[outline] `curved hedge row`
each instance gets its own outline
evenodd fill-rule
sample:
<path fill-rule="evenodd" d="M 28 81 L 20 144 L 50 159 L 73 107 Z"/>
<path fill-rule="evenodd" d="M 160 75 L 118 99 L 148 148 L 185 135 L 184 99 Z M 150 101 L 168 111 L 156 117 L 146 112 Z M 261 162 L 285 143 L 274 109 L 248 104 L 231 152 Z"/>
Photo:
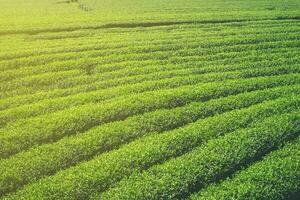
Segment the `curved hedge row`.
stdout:
<path fill-rule="evenodd" d="M 261 67 L 269 67 L 283 65 L 289 65 L 298 64 L 300 59 L 298 57 L 298 51 L 291 51 L 291 49 L 284 49 L 284 51 L 274 52 L 266 54 L 268 55 L 263 54 L 259 55 L 247 55 L 247 61 L 241 56 L 224 60 L 220 63 L 219 61 L 196 61 L 193 59 L 187 60 L 183 63 L 179 62 L 178 64 L 165 64 L 167 68 L 186 68 L 191 71 L 194 70 L 199 74 L 213 72 L 224 72 L 236 70 L 241 69 L 246 69 L 250 67 L 256 68 Z M 44 92 L 38 92 L 33 94 L 21 95 L 3 99 L 0 100 L 0 109 L 12 108 L 26 104 L 33 103 L 43 100 L 50 99 L 83 93 L 91 92 L 96 90 L 119 86 L 122 84 L 133 84 L 137 81 L 153 80 L 146 77 L 149 75 L 141 76 L 137 80 L 135 76 L 126 78 L 114 79 L 111 81 L 101 81 L 102 77 L 97 75 L 95 79 L 90 77 L 88 78 L 92 79 L 93 83 L 81 83 L 80 85 L 65 89 L 56 89 Z M 161 80 L 160 75 L 155 76 L 152 74 L 150 78 L 152 78 L 155 80 Z M 128 73 L 128 71 L 123 73 Z M 104 77 L 106 76 L 104 72 Z M 186 67 L 191 66 L 193 67 Z"/>
<path fill-rule="evenodd" d="M 101 195 L 101 199 L 132 199 L 171 199 L 184 197 L 196 188 L 204 187 L 208 184 L 227 176 L 242 167 L 249 164 L 275 148 L 279 147 L 287 141 L 298 136 L 300 132 L 300 126 L 298 125 L 300 118 L 299 110 L 294 114 L 289 114 L 268 118 L 259 123 L 252 128 L 241 130 L 217 139 L 213 140 L 189 153 L 160 165 L 155 166 L 141 173 L 135 173 L 131 176 L 121 181 L 116 187 L 109 190 Z"/>
<path fill-rule="evenodd" d="M 137 170 L 142 170 L 173 157 L 179 156 L 209 140 L 235 130 L 249 125 L 266 117 L 294 110 L 300 106 L 300 99 L 289 97 L 263 103 L 245 109 L 237 110 L 205 119 L 182 128 L 161 134 L 154 134 L 140 139 L 123 147 L 118 150 L 101 155 L 91 160 L 65 170 L 53 176 L 47 177 L 27 186 L 15 194 L 18 197 L 40 199 L 46 198 L 59 199 L 69 198 L 70 199 L 85 199 L 93 193 L 104 191 L 119 181 L 123 178 Z"/>
<path fill-rule="evenodd" d="M 139 94 L 132 95 L 127 97 L 120 98 L 110 102 L 95 104 L 88 104 L 59 112 L 28 119 L 20 120 L 0 130 L 0 158 L 4 158 L 15 154 L 38 144 L 47 143 L 59 140 L 65 136 L 82 132 L 99 125 L 113 121 L 121 120 L 133 115 L 140 114 L 162 108 L 171 108 L 186 104 L 193 101 L 206 101 L 215 98 L 239 93 L 242 91 L 250 91 L 284 85 L 290 85 L 299 83 L 300 78 L 300 74 L 289 74 L 285 75 L 231 80 L 220 82 L 180 87 L 175 89 L 165 90 L 161 90 Z"/>
<path fill-rule="evenodd" d="M 258 1 L 228 0 L 209 1 L 203 0 L 152 0 L 107 0 L 98 2 L 93 0 L 26 0 L 4 0 L 0 7 L 0 18 L 4 17 L 0 25 L 0 200 L 81 199 L 137 200 L 152 199 L 216 199 L 283 199 L 296 200 L 300 193 L 299 171 L 300 113 L 300 0 L 275 1 L 263 0 Z"/>
<path fill-rule="evenodd" d="M 10 60 L 24 57 L 33 57 L 43 55 L 76 52 L 82 52 L 92 50 L 110 50 L 118 48 L 125 48 L 131 45 L 133 39 L 137 47 L 144 44 L 169 45 L 172 41 L 184 42 L 192 36 L 203 37 L 209 38 L 219 36 L 240 36 L 246 34 L 259 34 L 273 32 L 282 32 L 282 25 L 284 25 L 286 30 L 292 31 L 297 29 L 296 23 L 292 21 L 283 21 L 279 22 L 275 21 L 268 21 L 268 24 L 263 21 L 254 23 L 250 21 L 242 24 L 246 27 L 242 29 L 240 28 L 228 27 L 228 24 L 218 24 L 214 26 L 223 28 L 223 32 L 221 33 L 217 30 L 212 29 L 209 27 L 205 27 L 195 24 L 185 25 L 184 30 L 179 26 L 175 26 L 172 30 L 168 31 L 168 35 L 162 35 L 160 31 L 165 27 L 156 27 L 155 29 L 147 30 L 147 32 L 151 32 L 151 35 L 147 35 L 149 40 L 145 40 L 145 36 L 144 38 L 145 31 L 136 32 L 134 33 L 126 31 L 118 32 L 118 38 L 114 38 L 109 34 L 99 36 L 94 34 L 91 38 L 86 35 L 92 32 L 82 32 L 85 37 L 80 37 L 80 40 L 68 40 L 67 34 L 74 35 L 71 33 L 65 33 L 65 36 L 61 33 L 55 36 L 40 35 L 35 37 L 41 39 L 58 39 L 58 37 L 63 37 L 65 46 L 60 46 L 60 40 L 45 40 L 43 43 L 43 48 L 36 50 L 36 46 L 41 44 L 33 40 L 28 44 L 27 49 L 12 49 L 10 44 L 10 51 L 2 52 L 0 58 L 2 60 Z M 112 34 L 115 32 L 109 32 Z M 79 33 L 75 34 L 78 36 Z"/>
<path fill-rule="evenodd" d="M 76 86 L 80 83 L 89 81 L 89 83 L 93 81 L 90 76 L 82 76 L 81 74 L 85 74 L 87 73 L 83 71 L 88 71 L 89 67 L 84 64 L 80 66 L 82 66 L 82 72 L 76 71 L 64 71 L 38 75 L 26 77 L 5 83 L 0 85 L 0 89 L 2 90 L 5 97 L 11 94 L 11 91 L 17 92 L 15 94 L 21 94 L 22 90 L 24 90 L 28 93 L 30 90 L 33 92 L 50 90 L 56 88 L 67 88 L 73 86 L 75 82 Z M 145 60 L 164 60 L 176 57 L 184 58 L 184 57 L 188 58 L 192 56 L 201 57 L 206 60 L 221 60 L 227 58 L 232 58 L 229 53 L 234 53 L 240 55 L 238 56 L 243 56 L 251 54 L 251 51 L 258 53 L 258 51 L 264 52 L 279 48 L 297 48 L 299 45 L 297 41 L 293 40 L 288 40 L 279 44 L 276 42 L 268 44 L 244 45 L 233 48 L 225 47 L 225 50 L 219 52 L 215 54 L 209 54 L 205 55 L 205 50 L 204 52 L 204 56 L 202 51 L 198 49 L 193 50 L 189 49 L 180 50 L 185 53 L 181 53 L 177 50 L 175 54 L 172 50 L 168 53 L 164 53 L 156 52 L 150 56 L 144 55 L 133 55 L 129 57 L 124 57 L 120 62 L 131 60 L 136 60 L 140 59 Z M 92 67 L 92 73 L 95 65 L 102 65 L 106 63 L 94 63 L 91 61 L 83 60 L 84 63 L 89 62 Z M 118 62 L 109 61 L 108 63 L 116 64 Z M 64 76 L 69 74 L 72 75 L 68 78 Z M 76 81 L 76 78 L 82 79 L 83 80 Z M 251 47 L 249 51 L 249 46 Z"/>
<path fill-rule="evenodd" d="M 121 48 L 116 48 L 111 50 L 107 49 L 93 50 L 82 52 L 68 52 L 60 54 L 48 55 L 41 55 L 37 57 L 27 57 L 23 58 L 15 59 L 11 61 L 4 61 L 1 63 L 2 71 L 9 70 L 26 66 L 36 66 L 59 61 L 72 61 L 80 58 L 84 58 L 88 57 L 98 59 L 101 64 L 114 62 L 118 62 L 122 60 L 126 57 L 131 57 L 136 58 L 138 54 L 145 58 L 147 54 L 151 54 L 151 57 L 155 58 L 156 52 L 158 56 L 159 55 L 172 51 L 180 52 L 184 53 L 183 49 L 188 50 L 187 46 L 192 49 L 196 49 L 200 47 L 205 48 L 222 47 L 220 48 L 215 48 L 215 50 L 221 49 L 226 46 L 248 44 L 257 44 L 263 42 L 281 41 L 294 39 L 294 41 L 298 39 L 298 33 L 299 29 L 296 25 L 294 31 L 287 32 L 282 30 L 271 32 L 266 32 L 263 34 L 252 34 L 250 33 L 242 37 L 240 36 L 233 36 L 226 38 L 220 37 L 218 36 L 210 38 L 207 38 L 207 40 L 201 40 L 204 38 L 200 38 L 200 41 L 195 41 L 195 37 L 191 40 L 185 41 L 178 43 L 174 43 L 166 45 L 154 45 L 144 44 L 144 46 L 128 46 L 123 49 Z M 106 58 L 100 60 L 98 58 Z"/>
<path fill-rule="evenodd" d="M 125 143 L 155 132 L 161 132 L 176 128 L 187 124 L 216 114 L 220 114 L 235 109 L 240 109 L 268 100 L 273 100 L 280 97 L 300 93 L 300 85 L 294 86 L 287 86 L 269 89 L 250 92 L 208 101 L 209 102 L 194 102 L 184 106 L 168 110 L 160 110 L 138 116 L 131 117 L 123 121 L 115 122 L 92 129 L 84 134 L 66 138 L 61 140 L 56 143 L 40 146 L 16 155 L 8 159 L 0 160 L 0 194 L 12 191 L 21 186 L 32 182 L 47 175 L 50 175 L 60 170 L 73 165 L 81 161 L 86 160 L 97 154 L 117 148 Z M 255 120 L 259 119 L 265 115 L 261 114 Z M 255 116 L 254 111 L 250 114 Z"/>
<path fill-rule="evenodd" d="M 225 200 L 230 199 L 234 200 L 243 199 L 270 199 L 274 200 L 291 199 L 298 199 L 297 192 L 299 195 L 300 181 L 300 136 L 294 141 L 285 145 L 282 149 L 272 152 L 262 160 L 234 175 L 234 177 L 217 184 L 209 186 L 198 194 L 194 195 L 191 199 L 196 200 Z M 294 126 L 299 126 L 299 119 L 296 125 Z"/>
<path fill-rule="evenodd" d="M 140 83 L 128 88 L 124 85 L 113 92 L 112 90 L 108 90 L 105 92 L 102 90 L 90 93 L 81 94 L 76 96 L 72 96 L 48 101 L 33 105 L 25 105 L 25 106 L 0 112 L 0 127 L 4 127 L 7 123 L 23 119 L 49 113 L 72 107 L 89 103 L 98 103 L 112 98 L 135 93 L 135 94 L 158 89 L 165 89 L 177 87 L 185 85 L 195 84 L 208 82 L 219 81 L 230 79 L 245 78 L 262 76 L 286 74 L 287 73 L 300 73 L 300 65 L 285 66 L 261 68 L 249 69 L 234 71 L 215 73 L 210 73 L 201 75 L 197 75 L 195 69 L 190 72 L 187 70 L 182 71 L 183 75 L 182 78 L 180 73 L 178 78 L 173 74 L 170 79 Z M 161 75 L 157 72 L 156 77 Z"/>

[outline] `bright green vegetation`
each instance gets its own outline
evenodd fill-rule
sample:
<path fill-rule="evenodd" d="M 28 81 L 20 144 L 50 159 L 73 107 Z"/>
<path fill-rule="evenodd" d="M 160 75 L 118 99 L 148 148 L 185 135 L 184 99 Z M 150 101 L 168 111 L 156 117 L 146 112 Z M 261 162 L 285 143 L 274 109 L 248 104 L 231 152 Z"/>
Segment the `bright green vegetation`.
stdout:
<path fill-rule="evenodd" d="M 300 130 L 300 126 L 292 126 L 296 123 L 299 123 L 300 115 L 299 114 L 284 116 L 277 116 L 266 119 L 263 123 L 259 123 L 252 128 L 239 130 L 221 138 L 213 140 L 204 145 L 197 148 L 189 153 L 167 162 L 163 164 L 154 166 L 147 170 L 141 173 L 135 173 L 128 178 L 123 180 L 114 188 L 104 193 L 101 199 L 171 199 L 185 194 L 196 187 L 200 188 L 221 177 L 228 174 L 233 170 L 235 170 L 253 160 L 258 158 L 270 150 L 282 144 L 283 142 L 296 136 Z"/>
<path fill-rule="evenodd" d="M 41 146 L 39 148 L 33 149 L 1 162 L 1 169 L 4 173 L 0 176 L 3 181 L 2 191 L 11 190 L 17 185 L 32 181 L 37 176 L 52 173 L 59 169 L 96 154 L 120 145 L 126 140 L 130 141 L 143 135 L 149 132 L 155 135 L 150 141 L 150 152 L 155 150 L 159 152 L 159 157 L 153 161 L 167 158 L 168 152 L 164 152 L 163 148 L 155 146 L 166 139 L 163 137 L 167 137 L 167 142 L 175 137 L 168 138 L 172 133 L 164 133 L 165 136 L 156 135 L 159 132 L 180 126 L 216 113 L 220 113 L 237 108 L 242 108 L 257 103 L 286 95 L 286 88 L 275 88 L 274 90 L 251 92 L 225 98 L 218 100 L 212 100 L 206 103 L 192 103 L 185 106 L 170 110 L 165 110 L 153 112 L 139 117 L 133 117 L 121 122 L 112 123 L 105 126 L 101 126 L 88 132 L 84 135 L 71 138 L 53 144 Z M 175 129 L 172 134 L 179 136 L 182 135 L 180 139 L 182 144 L 175 147 L 184 151 L 187 148 L 191 148 L 203 140 L 200 135 L 195 135 L 202 132 L 214 130 L 219 130 L 219 132 L 214 131 L 211 137 L 224 131 L 234 129 L 240 126 L 244 126 L 252 121 L 262 119 L 263 116 L 267 116 L 290 109 L 286 104 L 275 104 L 271 101 L 266 104 L 254 106 L 249 109 L 234 111 L 212 118 L 207 118 L 207 122 L 199 120 L 183 129 Z M 143 138 L 139 145 L 133 145 L 132 151 L 127 151 L 131 155 L 113 156 L 112 159 L 116 159 L 119 169 L 128 167 L 125 163 L 135 162 L 130 159 L 127 161 L 123 158 L 131 157 L 134 153 L 133 149 L 137 149 L 139 154 L 148 152 Z M 101 166 L 96 166 L 95 170 L 101 168 L 105 171 L 115 167 L 111 164 L 106 168 L 103 166 L 103 162 L 99 162 Z M 25 166 L 17 164 L 29 159 L 33 162 Z M 294 91 L 288 93 L 299 93 L 300 87 L 296 87 Z M 227 127 L 227 124 L 232 121 L 237 124 Z M 291 110 L 299 105 L 297 103 L 292 105 Z M 205 128 L 201 131 L 195 128 L 196 127 Z M 59 154 L 59 159 L 52 159 Z M 191 139 L 196 141 L 194 145 L 190 140 Z M 274 105 L 281 106 L 273 109 Z M 104 163 L 109 163 L 113 161 L 105 161 Z M 33 172 L 37 175 L 31 177 Z M 163 121 L 164 123 L 159 123 L 156 121 Z M 177 153 L 178 150 L 169 153 Z M 82 179 L 78 178 L 77 183 Z M 107 178 L 112 178 L 112 176 L 107 176 Z M 198 106 L 202 108 L 197 110 Z M 145 120 L 149 122 L 144 124 Z M 6 177 L 15 177 L 9 179 Z M 238 123 L 234 122 L 239 119 Z M 161 144 L 165 145 L 166 141 Z M 22 179 L 23 182 L 17 181 Z M 182 142 L 186 139 L 186 143 Z M 154 146 L 153 142 L 157 143 Z"/>
<path fill-rule="evenodd" d="M 296 0 L 219 0 L 215 1 L 193 0 L 44 0 L 0 0 L 0 199 L 107 199 L 111 200 L 132 199 L 199 199 L 203 200 L 256 199 L 297 199 L 300 188 L 300 2 Z"/>
<path fill-rule="evenodd" d="M 141 170 L 154 163 L 162 161 L 171 157 L 178 156 L 194 148 L 200 144 L 212 138 L 222 135 L 239 128 L 247 126 L 256 121 L 268 116 L 285 111 L 292 110 L 300 104 L 298 96 L 295 101 L 289 102 L 284 98 L 278 100 L 278 104 L 273 102 L 268 102 L 237 111 L 232 111 L 224 114 L 198 121 L 185 127 L 161 134 L 153 133 L 154 135 L 143 138 L 116 151 L 102 155 L 92 160 L 65 171 L 42 181 L 20 193 L 19 196 L 33 196 L 36 198 L 44 198 L 51 194 L 56 194 L 55 198 L 65 198 L 69 197 L 80 198 L 85 198 L 95 190 L 102 191 L 115 182 L 133 171 L 137 169 Z M 96 188 L 91 187 L 91 190 L 84 191 L 96 182 L 100 186 Z M 85 179 L 83 181 L 82 177 L 90 177 Z M 38 188 L 39 193 L 34 192 Z M 229 122 L 233 126 L 228 126 Z M 114 168 L 113 172 L 109 171 Z M 71 177 L 70 181 L 67 177 Z M 279 106 L 274 108 L 274 105 Z"/>
<path fill-rule="evenodd" d="M 300 168 L 299 162 L 300 156 L 300 138 L 298 137 L 295 141 L 279 150 L 273 152 L 261 161 L 256 163 L 247 169 L 237 174 L 231 179 L 225 181 L 218 185 L 214 185 L 210 186 L 197 196 L 196 194 L 192 199 L 196 200 L 197 199 L 243 199 L 247 198 L 260 199 L 264 198 L 267 199 L 281 199 L 285 197 L 292 199 L 293 198 L 299 198 L 296 195 L 299 190 Z"/>

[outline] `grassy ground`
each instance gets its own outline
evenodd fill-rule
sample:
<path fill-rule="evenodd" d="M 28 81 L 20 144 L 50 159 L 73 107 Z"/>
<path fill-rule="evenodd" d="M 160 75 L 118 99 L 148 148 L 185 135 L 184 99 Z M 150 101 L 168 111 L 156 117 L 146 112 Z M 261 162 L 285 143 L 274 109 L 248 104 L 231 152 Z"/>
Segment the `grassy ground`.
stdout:
<path fill-rule="evenodd" d="M 0 0 L 0 199 L 217 199 L 295 199 L 300 192 L 300 157 L 299 153 L 300 115 L 300 2 L 296 0 L 259 1 L 233 0 L 206 1 L 202 0 L 98 0 Z"/>

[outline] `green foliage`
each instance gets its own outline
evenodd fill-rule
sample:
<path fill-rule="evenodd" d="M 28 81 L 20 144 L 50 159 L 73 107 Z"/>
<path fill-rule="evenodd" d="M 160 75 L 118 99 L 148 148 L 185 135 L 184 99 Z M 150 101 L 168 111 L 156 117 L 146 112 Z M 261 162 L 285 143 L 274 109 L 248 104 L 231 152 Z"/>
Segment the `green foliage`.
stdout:
<path fill-rule="evenodd" d="M 267 0 L 246 1 L 242 0 L 84 0 L 2 0 L 0 10 L 0 199 L 190 199 L 296 199 L 299 194 L 299 139 L 293 140 L 299 136 L 300 50 L 299 22 L 300 0 L 271 1 Z"/>
<path fill-rule="evenodd" d="M 109 190 L 101 195 L 101 199 L 171 199 L 184 196 L 194 189 L 204 187 L 211 182 L 217 181 L 218 179 L 231 173 L 259 158 L 271 150 L 281 145 L 285 142 L 299 135 L 300 126 L 293 126 L 294 122 L 300 119 L 299 113 L 272 117 L 260 122 L 252 128 L 237 131 L 220 138 L 214 139 L 196 149 L 189 153 L 160 165 L 156 165 L 141 173 L 135 173 L 129 177 L 122 180 L 116 187 Z"/>
<path fill-rule="evenodd" d="M 272 199 L 276 200 L 283 199 L 298 199 L 297 192 L 299 191 L 300 167 L 300 162 L 299 164 L 300 156 L 299 154 L 300 150 L 300 138 L 298 137 L 295 141 L 285 145 L 282 149 L 272 152 L 262 160 L 243 170 L 235 174 L 233 178 L 223 181 L 222 183 L 209 186 L 198 194 L 193 196 L 191 199 L 196 200 L 196 199 L 207 200 L 214 200 L 221 199 L 219 200 L 232 199 Z"/>
<path fill-rule="evenodd" d="M 10 109 L 0 112 L 0 127 L 17 120 L 36 116 L 47 113 L 48 114 L 63 109 L 65 109 L 89 103 L 98 103 L 118 97 L 124 96 L 133 93 L 135 94 L 158 89 L 166 89 L 186 85 L 210 82 L 219 81 L 230 79 L 256 77 L 256 76 L 277 75 L 291 73 L 300 72 L 300 66 L 288 66 L 272 67 L 253 69 L 254 67 L 243 69 L 219 73 L 207 73 L 198 75 L 196 70 L 193 69 L 190 76 L 188 70 L 184 70 L 183 75 L 179 72 L 179 77 L 176 77 L 176 72 L 171 74 L 172 78 L 168 78 L 165 80 L 152 81 L 128 85 L 126 88 L 125 84 L 121 87 L 112 88 L 110 89 L 92 92 L 60 98 L 44 101 L 31 105 L 20 106 L 14 109 Z M 159 77 L 160 73 L 158 73 L 154 76 Z M 105 83 L 110 84 L 107 80 Z M 113 83 L 117 83 L 116 79 Z M 27 108 L 30 106 L 30 109 Z"/>
<path fill-rule="evenodd" d="M 289 101 L 290 98 L 282 98 L 277 100 L 256 105 L 245 109 L 237 110 L 205 119 L 178 129 L 160 134 L 155 134 L 148 136 L 129 144 L 118 150 L 105 154 L 99 156 L 92 160 L 61 172 L 54 176 L 43 179 L 35 184 L 30 185 L 17 193 L 13 198 L 21 197 L 32 198 L 44 198 L 52 194 L 54 198 L 64 199 L 62 198 L 84 199 L 95 192 L 101 192 L 136 170 L 141 170 L 146 169 L 152 165 L 183 154 L 193 149 L 209 140 L 223 135 L 227 133 L 246 126 L 265 117 L 292 110 L 299 107 L 299 98 L 292 98 L 295 101 Z M 143 185 L 146 187 L 151 186 Z"/>
<path fill-rule="evenodd" d="M 55 89 L 48 91 L 40 92 L 36 92 L 33 94 L 15 96 L 13 97 L 0 100 L 0 109 L 17 107 L 26 104 L 34 103 L 42 100 L 49 101 L 49 99 L 82 93 L 82 95 L 87 92 L 114 87 L 126 84 L 133 84 L 145 81 L 171 78 L 177 75 L 181 76 L 188 75 L 192 73 L 197 73 L 202 74 L 212 72 L 224 72 L 251 68 L 274 67 L 282 65 L 287 66 L 285 65 L 297 64 L 300 59 L 295 55 L 298 55 L 298 51 L 293 53 L 289 50 L 287 55 L 283 51 L 277 52 L 268 52 L 271 54 L 260 56 L 252 56 L 251 60 L 247 62 L 242 58 L 237 59 L 235 54 L 230 56 L 236 57 L 233 60 L 232 58 L 226 59 L 221 59 L 226 61 L 226 64 L 218 65 L 219 61 L 207 62 L 191 60 L 183 64 L 179 64 L 180 68 L 175 66 L 175 70 L 173 72 L 173 65 L 167 65 L 156 67 L 155 65 L 151 74 L 147 74 L 146 72 L 150 71 L 150 66 L 144 67 L 140 75 L 130 77 L 130 75 L 137 71 L 141 70 L 142 67 L 134 67 L 137 65 L 142 63 L 140 62 L 131 65 L 131 68 L 123 70 L 114 69 L 117 71 L 111 73 L 98 75 L 93 78 L 91 76 L 87 79 L 83 77 L 72 80 L 72 87 L 68 87 L 64 89 Z M 25 92 L 29 92 L 27 86 Z M 250 59 L 248 55 L 246 59 Z M 289 57 L 296 57 L 292 59 Z M 112 68 L 110 64 L 108 67 Z M 187 67 L 186 65 L 190 66 L 192 67 Z M 89 81 L 95 81 L 92 83 Z M 168 81 L 172 81 L 172 79 Z"/>
<path fill-rule="evenodd" d="M 159 108 L 170 108 L 182 105 L 194 101 L 206 101 L 214 98 L 236 94 L 242 91 L 250 91 L 283 85 L 298 84 L 300 79 L 298 74 L 285 75 L 265 77 L 229 80 L 228 81 L 179 87 L 175 89 L 161 90 L 128 96 L 120 97 L 115 100 L 97 104 L 93 103 L 75 107 L 68 110 L 64 110 L 57 112 L 17 121 L 0 130 L 0 158 L 4 158 L 15 154 L 23 150 L 28 149 L 34 145 L 56 141 L 67 135 L 77 134 L 96 126 L 116 120 L 121 120 L 133 115 L 139 114 L 155 110 Z"/>
<path fill-rule="evenodd" d="M 82 135 L 63 139 L 55 143 L 47 145 L 43 145 L 0 162 L 0 184 L 1 192 L 4 193 L 10 190 L 14 190 L 18 186 L 34 181 L 37 177 L 41 177 L 45 175 L 49 175 L 61 169 L 100 153 L 117 148 L 123 144 L 146 135 L 154 134 L 156 132 L 161 132 L 176 128 L 195 121 L 200 120 L 198 123 L 203 124 L 201 119 L 235 109 L 239 109 L 268 100 L 275 99 L 282 96 L 299 93 L 300 87 L 285 86 L 272 89 L 261 90 L 248 93 L 243 93 L 202 103 L 198 103 L 194 102 L 174 109 L 154 111 L 140 116 L 135 116 L 120 122 L 115 122 L 89 130 Z M 272 102 L 270 107 L 269 103 L 262 111 L 262 106 L 258 106 L 237 112 L 239 117 L 242 116 L 248 119 L 247 123 L 254 120 L 256 121 L 271 113 L 268 109 L 273 106 Z M 215 117 L 218 120 L 208 119 L 212 123 L 223 121 L 220 119 L 229 120 L 223 115 Z M 164 153 L 161 148 L 157 148 L 161 151 L 162 158 L 167 159 L 167 153 Z M 17 163 L 24 163 L 28 160 L 32 161 L 25 166 Z M 122 163 L 125 167 L 125 162 L 121 159 L 117 158 Z M 279 108 L 273 112 L 282 112 Z M 15 177 L 13 180 L 6 177 Z M 269 111 L 266 113 L 263 112 L 264 109 Z M 194 147 L 190 143 L 189 148 Z M 209 129 L 216 124 L 212 124 Z M 156 147 L 151 144 L 151 148 Z M 145 153 L 145 149 L 140 153 Z M 224 115 L 233 115 L 229 113 Z M 154 139 L 160 141 L 163 139 Z M 152 161 L 157 163 L 157 160 Z"/>
<path fill-rule="evenodd" d="M 94 72 L 96 65 L 95 63 L 91 62 L 87 59 L 84 59 L 84 61 L 80 66 L 81 70 L 87 75 L 92 75 Z"/>

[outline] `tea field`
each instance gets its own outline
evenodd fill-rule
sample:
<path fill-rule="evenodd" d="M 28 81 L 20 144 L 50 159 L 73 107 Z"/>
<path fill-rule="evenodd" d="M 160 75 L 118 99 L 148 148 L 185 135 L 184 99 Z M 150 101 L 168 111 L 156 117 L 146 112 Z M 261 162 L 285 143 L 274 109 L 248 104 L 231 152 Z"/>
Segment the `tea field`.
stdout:
<path fill-rule="evenodd" d="M 74 0 L 0 0 L 0 199 L 11 200 L 75 199 L 140 200 L 178 199 L 201 200 L 300 200 L 300 0 Z"/>

